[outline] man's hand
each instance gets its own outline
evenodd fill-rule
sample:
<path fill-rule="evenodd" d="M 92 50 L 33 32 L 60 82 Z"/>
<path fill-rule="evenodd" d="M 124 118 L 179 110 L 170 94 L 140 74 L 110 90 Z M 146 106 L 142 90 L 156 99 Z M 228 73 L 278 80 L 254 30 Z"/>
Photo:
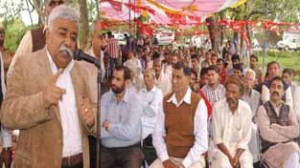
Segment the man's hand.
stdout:
<path fill-rule="evenodd" d="M 233 168 L 235 168 L 235 162 L 236 162 L 234 158 L 230 156 L 230 157 L 227 156 L 232 167 Z"/>
<path fill-rule="evenodd" d="M 239 147 L 236 151 L 235 155 L 232 162 L 232 167 L 235 168 L 239 168 L 240 166 L 240 164 L 239 160 L 241 155 L 244 151 L 244 149 L 240 149 Z"/>
<path fill-rule="evenodd" d="M 104 127 L 107 132 L 109 128 L 111 124 L 111 123 L 107 121 L 104 121 L 102 125 L 103 127 L 103 129 Z"/>
<path fill-rule="evenodd" d="M 167 161 L 166 159 L 163 163 L 164 168 L 177 168 L 179 167 L 175 164 L 169 159 Z"/>
<path fill-rule="evenodd" d="M 177 167 L 180 168 L 185 168 L 183 164 L 182 163 Z"/>
<path fill-rule="evenodd" d="M 234 158 L 230 153 L 226 146 L 224 145 L 226 144 L 221 143 L 219 144 L 217 144 L 217 146 L 223 153 L 224 154 L 226 155 L 229 160 L 229 161 L 233 168 L 235 168 L 234 165 Z"/>
<path fill-rule="evenodd" d="M 79 96 L 78 98 L 79 108 L 80 106 L 79 113 L 80 115 L 84 124 L 85 124 L 90 128 L 88 129 L 92 129 L 94 127 L 95 123 L 95 117 L 94 117 L 92 105 L 90 99 L 82 96 Z"/>
<path fill-rule="evenodd" d="M 271 125 L 271 129 L 275 130 L 279 128 L 279 129 L 283 127 L 282 126 L 278 124 L 274 123 L 272 124 Z"/>
<path fill-rule="evenodd" d="M 4 166 L 3 165 L 4 162 L 6 168 L 9 168 L 11 166 L 12 160 L 12 152 L 11 148 L 3 148 L 0 156 L 0 167 Z"/>
<path fill-rule="evenodd" d="M 52 76 L 51 77 L 47 85 L 46 86 L 43 91 L 43 97 L 45 108 L 47 108 L 52 105 L 57 105 L 60 99 L 61 101 L 63 94 L 67 93 L 66 92 L 66 90 L 58 87 L 56 86 L 56 82 L 59 76 L 62 74 L 63 70 L 61 68 L 57 73 Z"/>
<path fill-rule="evenodd" d="M 240 167 L 239 158 L 235 158 L 237 157 L 233 158 L 231 162 L 230 162 L 233 168 L 239 168 Z"/>

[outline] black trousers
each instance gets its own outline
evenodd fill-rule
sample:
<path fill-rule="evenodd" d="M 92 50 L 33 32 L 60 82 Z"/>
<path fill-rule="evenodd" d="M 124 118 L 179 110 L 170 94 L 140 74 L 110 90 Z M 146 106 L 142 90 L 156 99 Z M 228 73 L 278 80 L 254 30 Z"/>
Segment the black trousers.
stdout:
<path fill-rule="evenodd" d="M 89 138 L 89 148 L 90 164 L 90 168 L 96 168 L 97 158 L 97 139 L 95 137 L 91 136 L 87 137 Z"/>
<path fill-rule="evenodd" d="M 143 156 L 141 148 L 139 143 L 128 147 L 112 148 L 107 148 L 102 145 L 101 146 L 101 168 L 140 168 L 142 164 Z"/>
<path fill-rule="evenodd" d="M 148 163 L 146 164 L 151 165 L 154 161 L 155 160 L 157 159 L 157 155 L 154 147 L 152 141 L 152 136 L 150 135 L 146 137 L 143 141 L 143 148 L 144 160 Z"/>
<path fill-rule="evenodd" d="M 62 166 L 62 168 L 83 168 L 83 162 L 82 162 L 78 164 L 73 166 Z"/>

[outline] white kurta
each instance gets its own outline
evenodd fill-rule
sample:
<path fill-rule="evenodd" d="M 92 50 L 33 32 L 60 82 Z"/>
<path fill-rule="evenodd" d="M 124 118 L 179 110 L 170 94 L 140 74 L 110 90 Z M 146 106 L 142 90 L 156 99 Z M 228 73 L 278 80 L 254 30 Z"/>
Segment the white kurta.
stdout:
<path fill-rule="evenodd" d="M 240 99 L 237 110 L 233 114 L 230 110 L 226 99 L 222 99 L 214 105 L 212 117 L 212 125 L 214 144 L 215 144 L 211 152 L 212 158 L 212 168 L 230 168 L 231 166 L 229 160 L 226 155 L 221 152 L 216 145 L 223 143 L 227 148 L 232 156 L 234 156 L 237 149 L 242 149 L 246 150 L 241 154 L 240 161 L 241 168 L 253 167 L 253 161 L 252 156 L 248 148 L 248 144 L 251 138 L 251 126 L 252 112 L 250 106 L 245 102 Z"/>

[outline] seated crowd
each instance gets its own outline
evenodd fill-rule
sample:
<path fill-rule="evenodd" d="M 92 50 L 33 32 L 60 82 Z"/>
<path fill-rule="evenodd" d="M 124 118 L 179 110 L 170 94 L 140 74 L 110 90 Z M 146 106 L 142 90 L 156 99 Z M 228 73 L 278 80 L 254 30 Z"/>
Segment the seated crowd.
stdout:
<path fill-rule="evenodd" d="M 32 54 L 26 54 L 34 51 L 22 51 L 21 43 L 17 52 L 25 55 L 13 59 L 7 78 L 7 92 L 5 96 L 1 94 L 4 99 L 1 111 L 2 135 L 12 129 L 20 130 L 15 167 L 88 167 L 96 166 L 95 141 L 100 143 L 101 158 L 98 164 L 103 168 L 138 168 L 142 167 L 159 168 L 250 168 L 254 167 L 277 168 L 300 168 L 299 156 L 300 88 L 293 79 L 294 71 L 288 68 L 282 69 L 279 62 L 274 61 L 267 63 L 265 76 L 258 65 L 258 56 L 254 54 L 242 59 L 232 48 L 232 44 L 225 45 L 222 56 L 211 50 L 204 48 L 175 48 L 171 46 L 158 46 L 147 37 L 140 37 L 136 42 L 129 37 L 125 46 L 119 46 L 111 31 L 106 35 L 99 33 L 101 29 L 96 21 L 92 24 L 91 45 L 85 52 L 99 59 L 101 67 L 101 88 L 100 119 L 99 139 L 94 138 L 96 129 L 94 107 L 97 102 L 97 69 L 94 65 L 72 60 L 66 61 L 69 49 L 73 51 L 77 48 L 76 36 L 78 27 L 75 15 L 70 7 L 62 5 L 50 13 L 48 26 L 45 30 L 46 45 Z M 4 150 L 12 145 L 3 141 Z M 64 17 L 66 11 L 71 12 L 70 16 Z M 5 55 L 1 50 L 1 61 Z M 40 44 L 33 41 L 33 47 Z M 60 46 L 53 41 L 65 44 Z M 60 152 L 53 152 L 52 147 Z M 47 112 L 38 113 L 41 109 Z M 50 79 L 48 84 L 45 77 Z M 47 138 L 45 134 L 52 134 Z M 87 135 L 89 135 L 89 149 Z M 39 150 L 52 152 L 39 152 Z M 50 165 L 43 161 L 49 161 Z"/>

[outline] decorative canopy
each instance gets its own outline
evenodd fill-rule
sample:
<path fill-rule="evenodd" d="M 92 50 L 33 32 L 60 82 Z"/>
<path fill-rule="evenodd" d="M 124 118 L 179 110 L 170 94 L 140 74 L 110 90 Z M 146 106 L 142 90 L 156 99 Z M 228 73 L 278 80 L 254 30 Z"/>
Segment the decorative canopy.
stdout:
<path fill-rule="evenodd" d="M 202 21 L 207 17 L 213 14 L 229 7 L 236 7 L 246 2 L 246 0 L 100 0 L 100 10 L 102 17 L 112 20 L 125 21 L 132 20 L 142 15 L 142 16 L 149 17 L 151 23 L 162 24 L 164 25 L 169 24 L 191 24 L 198 23 Z"/>

